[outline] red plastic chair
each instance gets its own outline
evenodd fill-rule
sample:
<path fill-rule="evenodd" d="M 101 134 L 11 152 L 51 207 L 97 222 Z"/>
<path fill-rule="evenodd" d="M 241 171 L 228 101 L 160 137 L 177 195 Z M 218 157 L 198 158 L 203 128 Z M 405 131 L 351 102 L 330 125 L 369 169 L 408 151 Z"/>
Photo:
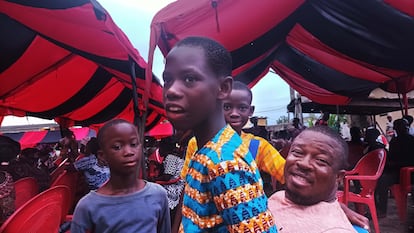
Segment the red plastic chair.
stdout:
<path fill-rule="evenodd" d="M 65 200 L 62 214 L 62 221 L 63 223 L 66 219 L 66 215 L 67 215 L 73 211 L 75 203 L 75 199 L 76 189 L 78 177 L 78 172 L 70 172 L 66 170 L 56 178 L 56 179 L 51 185 L 51 187 L 59 186 L 62 185 L 68 187 L 69 191 L 69 195 Z"/>
<path fill-rule="evenodd" d="M 411 184 L 411 173 L 414 173 L 414 166 L 409 166 L 411 167 L 404 167 L 400 169 L 400 183 L 391 186 L 391 191 L 394 196 L 396 203 L 397 208 L 399 217 L 402 222 L 405 222 L 407 219 L 407 194 L 411 192 L 412 192 L 413 187 Z"/>
<path fill-rule="evenodd" d="M 347 205 L 350 202 L 357 203 L 357 211 L 362 214 L 364 214 L 360 204 L 364 204 L 369 207 L 372 218 L 374 224 L 375 232 L 380 233 L 376 210 L 375 201 L 375 196 L 374 194 L 377 182 L 382 173 L 384 169 L 386 158 L 386 151 L 383 149 L 378 149 L 373 151 L 372 151 L 362 157 L 351 171 L 346 171 L 344 179 L 344 192 L 339 191 L 337 195 L 338 199 Z M 350 191 L 350 180 L 356 180 L 360 181 L 362 189 L 359 194 L 354 193 Z"/>
<path fill-rule="evenodd" d="M 63 186 L 56 186 L 45 191 L 35 196 L 17 210 L 3 224 L 0 229 L 0 233 L 32 232 L 58 232 L 61 221 L 61 216 L 64 199 L 68 194 L 69 191 L 67 187 Z"/>
<path fill-rule="evenodd" d="M 35 178 L 31 177 L 25 177 L 14 182 L 14 186 L 16 195 L 15 204 L 15 208 L 17 209 L 19 208 L 29 200 L 35 196 L 39 193 L 39 189 L 38 184 Z"/>

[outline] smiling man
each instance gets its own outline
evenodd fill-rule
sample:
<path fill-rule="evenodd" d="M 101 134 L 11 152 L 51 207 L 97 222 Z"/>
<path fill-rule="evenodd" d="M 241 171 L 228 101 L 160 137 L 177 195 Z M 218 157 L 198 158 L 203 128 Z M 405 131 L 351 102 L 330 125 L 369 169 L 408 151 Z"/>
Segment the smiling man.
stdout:
<path fill-rule="evenodd" d="M 278 227 L 278 232 L 306 232 L 310 233 L 323 232 L 333 232 L 337 233 L 346 232 L 356 232 L 346 216 L 336 198 L 337 185 L 344 175 L 348 152 L 348 148 L 344 140 L 335 132 L 326 126 L 316 126 L 311 128 L 306 129 L 297 136 L 293 142 L 286 160 L 285 169 L 285 180 L 286 190 L 277 192 L 269 198 L 269 207 L 274 217 L 275 222 Z"/>

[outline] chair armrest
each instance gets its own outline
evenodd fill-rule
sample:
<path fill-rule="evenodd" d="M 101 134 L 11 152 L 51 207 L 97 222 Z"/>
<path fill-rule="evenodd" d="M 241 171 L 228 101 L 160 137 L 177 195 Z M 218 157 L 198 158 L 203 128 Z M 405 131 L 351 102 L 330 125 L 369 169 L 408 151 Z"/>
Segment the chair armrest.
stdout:
<path fill-rule="evenodd" d="M 348 175 L 350 176 L 345 176 L 344 179 L 345 181 L 354 180 L 376 180 L 379 178 L 374 176 L 353 175 Z"/>

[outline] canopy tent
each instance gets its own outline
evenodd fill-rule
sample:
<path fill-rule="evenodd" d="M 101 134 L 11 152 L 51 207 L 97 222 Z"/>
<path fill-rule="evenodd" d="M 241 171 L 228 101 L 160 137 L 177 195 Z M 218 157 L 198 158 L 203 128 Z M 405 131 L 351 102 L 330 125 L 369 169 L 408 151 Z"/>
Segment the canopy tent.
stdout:
<path fill-rule="evenodd" d="M 147 111 L 146 126 L 147 131 L 163 119 L 162 88 L 157 78 L 153 75 L 149 78 L 148 93 L 148 109 L 142 100 L 145 90 L 145 75 L 146 63 L 124 34 L 115 24 L 108 13 L 94 0 L 53 0 L 35 1 L 13 0 L 0 0 L 0 7 L 0 79 L 0 115 L 32 116 L 49 119 L 54 119 L 65 127 L 72 125 L 78 125 L 95 127 L 113 118 L 122 118 L 133 122 L 139 114 Z M 134 80 L 130 77 L 135 73 Z"/>
<path fill-rule="evenodd" d="M 46 143 L 57 143 L 62 137 L 60 130 L 53 131 L 51 130 L 42 130 L 38 131 L 32 131 L 13 133 L 3 133 L 2 135 L 9 137 L 16 141 L 20 143 L 22 149 L 31 147 L 35 147 L 37 144 Z M 95 137 L 97 132 L 87 127 L 83 127 L 81 128 L 69 128 L 74 134 L 77 141 L 79 141 L 87 137 Z"/>
<path fill-rule="evenodd" d="M 158 45 L 164 56 L 177 41 L 191 35 L 209 36 L 220 42 L 231 51 L 233 59 L 233 77 L 252 86 L 271 68 L 292 87 L 302 95 L 318 103 L 336 105 L 346 105 L 354 99 L 367 98 L 372 90 L 379 88 L 392 92 L 406 93 L 414 89 L 414 60 L 412 56 L 414 52 L 414 2 L 403 0 L 387 0 L 383 1 L 371 0 L 349 0 L 345 1 L 327 0 L 264 0 L 256 2 L 231 0 L 201 0 L 196 2 L 189 0 L 178 0 L 159 11 L 153 19 L 151 27 L 151 46 Z M 151 53 L 148 61 L 151 63 Z"/>
<path fill-rule="evenodd" d="M 155 126 L 150 130 L 145 133 L 145 136 L 153 137 L 157 139 L 160 139 L 166 137 L 172 136 L 174 133 L 174 129 L 170 122 L 166 121 L 163 121 L 161 122 Z"/>

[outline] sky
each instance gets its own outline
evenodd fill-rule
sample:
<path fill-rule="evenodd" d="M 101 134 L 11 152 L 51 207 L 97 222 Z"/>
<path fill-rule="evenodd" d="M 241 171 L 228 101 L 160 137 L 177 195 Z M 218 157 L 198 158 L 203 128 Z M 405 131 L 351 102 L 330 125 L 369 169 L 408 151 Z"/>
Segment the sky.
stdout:
<path fill-rule="evenodd" d="M 114 21 L 124 32 L 128 37 L 131 42 L 147 62 L 149 45 L 150 29 L 150 24 L 154 15 L 165 6 L 174 1 L 170 0 L 97 0 L 109 13 Z M 252 88 L 253 96 L 253 105 L 255 105 L 255 116 L 260 116 L 267 117 L 267 121 L 269 125 L 276 124 L 276 120 L 281 116 L 288 116 L 286 107 L 290 100 L 289 87 L 280 77 L 273 73 L 269 73 Z M 1 125 L 18 125 L 32 123 L 44 123 L 50 121 L 27 119 L 29 118 L 6 117 Z M 163 61 L 163 56 L 157 48 L 154 55 L 153 71 L 156 76 L 161 78 L 164 66 Z"/>

